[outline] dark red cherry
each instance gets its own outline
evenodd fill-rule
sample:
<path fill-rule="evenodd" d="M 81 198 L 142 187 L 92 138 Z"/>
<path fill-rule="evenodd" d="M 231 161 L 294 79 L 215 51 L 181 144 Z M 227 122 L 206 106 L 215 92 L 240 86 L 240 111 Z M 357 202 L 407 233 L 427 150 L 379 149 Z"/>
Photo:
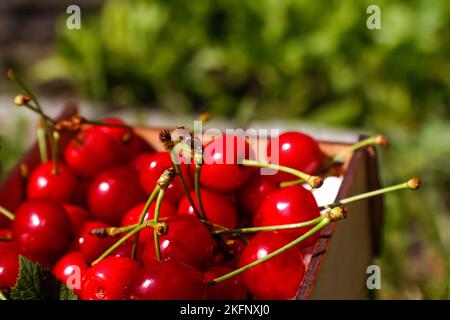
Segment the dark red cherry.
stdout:
<path fill-rule="evenodd" d="M 129 210 L 122 218 L 121 222 L 121 226 L 127 226 L 136 224 L 139 222 L 140 216 L 144 208 L 146 203 L 141 203 Z M 170 217 L 176 215 L 176 208 L 168 201 L 163 200 L 160 207 L 159 218 L 165 218 Z M 146 242 L 153 238 L 153 228 L 148 228 L 140 231 L 139 240 L 143 242 Z M 149 221 L 153 219 L 156 206 L 156 199 L 150 206 L 145 216 L 144 221 Z"/>
<path fill-rule="evenodd" d="M 82 280 L 86 272 L 89 268 L 85 257 L 82 252 L 70 252 L 59 259 L 53 268 L 52 272 L 55 276 L 58 279 L 71 289 L 78 295 L 81 293 Z"/>
<path fill-rule="evenodd" d="M 249 180 L 240 190 L 237 194 L 240 207 L 244 209 L 248 213 L 253 214 L 258 209 L 260 205 L 270 193 L 277 189 L 277 184 L 273 177 L 269 175 L 261 175 L 258 170 L 252 176 Z"/>
<path fill-rule="evenodd" d="M 221 192 L 229 192 L 241 187 L 255 170 L 255 168 L 243 166 L 242 159 L 254 159 L 253 153 L 249 145 L 244 138 L 236 136 L 227 136 L 223 135 L 213 140 L 204 147 L 204 162 L 201 169 L 200 180 L 201 184 L 206 188 Z"/>
<path fill-rule="evenodd" d="M 298 132 L 286 132 L 272 139 L 267 146 L 267 153 L 269 157 L 272 157 L 272 148 L 274 148 L 273 152 L 278 152 L 278 164 L 305 172 L 312 175 L 316 175 L 323 161 L 323 155 L 317 142 L 311 137 L 305 134 Z M 276 177 L 278 182 L 298 179 L 297 177 L 287 173 L 281 172 L 277 172 Z M 276 139 L 278 139 L 278 148 L 276 148 Z"/>
<path fill-rule="evenodd" d="M 148 266 L 135 277 L 127 288 L 127 299 L 136 300 L 202 300 L 206 298 L 206 282 L 202 274 L 195 268 L 176 261 L 171 260 L 169 261 L 155 262 Z"/>
<path fill-rule="evenodd" d="M 84 225 L 80 234 L 76 240 L 74 247 L 74 249 L 82 252 L 88 262 L 92 262 L 96 259 L 117 241 L 118 241 L 118 238 L 113 238 L 109 237 L 103 238 L 91 234 L 91 231 L 95 229 L 107 228 L 110 227 L 109 225 L 99 221 L 90 221 Z"/>
<path fill-rule="evenodd" d="M 94 128 L 90 128 L 80 132 L 76 137 L 70 141 L 65 150 L 65 159 L 70 168 L 78 175 L 84 178 L 92 178 L 97 175 L 100 171 L 116 166 L 121 162 L 121 158 L 119 152 L 116 141 L 111 136 Z"/>
<path fill-rule="evenodd" d="M 253 218 L 253 226 L 267 226 L 289 224 L 303 222 L 314 219 L 320 216 L 320 210 L 312 193 L 303 187 L 298 185 L 281 188 L 269 194 L 260 206 Z M 303 227 L 294 229 L 279 231 L 285 236 L 292 240 L 300 236 L 313 227 Z M 305 241 L 301 242 L 300 246 L 305 246 L 309 245 L 315 241 L 320 233 L 316 233 Z"/>
<path fill-rule="evenodd" d="M 216 285 L 208 287 L 207 292 L 207 300 L 243 300 L 247 299 L 247 292 L 240 275 L 238 275 Z M 213 266 L 204 273 L 204 277 L 208 282 L 214 279 L 224 275 L 235 270 L 227 266 Z"/>
<path fill-rule="evenodd" d="M 88 192 L 88 203 L 90 211 L 93 217 L 100 220 L 113 225 L 119 225 L 122 217 L 129 209 L 145 200 L 145 195 L 140 186 L 138 178 L 134 171 L 122 167 L 105 170 L 98 176 L 92 182 Z"/>
<path fill-rule="evenodd" d="M 140 182 L 143 188 L 148 195 L 152 193 L 156 185 L 157 181 L 165 169 L 172 168 L 173 164 L 169 152 L 157 152 L 145 158 L 146 162 L 140 172 Z M 180 178 L 177 175 L 170 184 L 165 194 L 165 199 L 171 201 L 176 207 L 180 201 L 183 198 L 184 194 Z M 182 172 L 189 189 L 192 189 L 193 185 L 192 181 L 189 177 L 188 166 L 184 164 L 180 164 Z"/>
<path fill-rule="evenodd" d="M 44 265 L 48 265 L 55 261 L 67 248 L 73 236 L 72 226 L 69 218 L 62 205 L 49 199 L 41 198 L 37 198 L 28 200 L 21 205 L 16 212 L 13 224 L 13 235 L 18 247 L 19 253 L 31 259 Z"/>
<path fill-rule="evenodd" d="M 200 189 L 200 194 L 202 202 L 208 221 L 221 225 L 227 228 L 235 228 L 237 224 L 237 212 L 235 208 L 228 198 L 218 193 L 205 189 Z M 178 207 L 178 214 L 186 214 L 196 216 L 193 208 L 190 203 L 189 199 L 185 196 L 180 203 Z M 195 191 L 191 191 L 190 194 L 199 212 L 200 211 Z"/>
<path fill-rule="evenodd" d="M 108 257 L 91 267 L 86 273 L 84 277 L 84 281 L 81 296 L 81 300 L 121 300 L 125 298 L 125 290 L 130 281 L 134 278 L 141 268 L 140 264 L 128 258 L 120 257 Z"/>
<path fill-rule="evenodd" d="M 27 193 L 28 198 L 48 198 L 61 203 L 72 203 L 76 202 L 77 196 L 77 192 L 79 192 L 80 185 L 75 176 L 67 166 L 60 162 L 57 165 L 57 174 L 53 173 L 54 162 L 47 162 L 37 166 L 32 172 L 28 180 Z"/>
<path fill-rule="evenodd" d="M 206 226 L 195 217 L 187 215 L 177 215 L 167 219 L 166 222 L 168 225 L 168 232 L 165 236 L 160 236 L 159 239 L 162 260 L 176 260 L 201 269 L 207 267 L 211 260 L 215 243 L 210 234 Z M 144 265 L 151 265 L 155 260 L 155 247 L 153 242 L 148 242 L 144 250 L 143 257 Z"/>
<path fill-rule="evenodd" d="M 145 166 L 152 160 L 150 160 L 153 154 L 154 153 L 149 152 L 145 152 L 137 155 L 131 160 L 131 166 L 136 170 L 139 172 L 145 168 Z"/>
<path fill-rule="evenodd" d="M 17 280 L 19 269 L 19 254 L 15 243 L 9 242 L 0 242 L 0 288 L 10 288 L 15 286 Z"/>
<path fill-rule="evenodd" d="M 298 247 L 293 247 L 271 259 L 260 264 L 248 270 L 241 274 L 244 283 L 248 291 L 253 295 L 255 299 L 291 299 L 296 296 L 305 272 L 304 262 Z M 252 238 L 244 250 L 240 259 L 239 268 L 264 257 L 287 244 L 289 241 L 277 232 L 260 232 Z"/>
<path fill-rule="evenodd" d="M 122 120 L 115 118 L 110 118 L 108 119 L 103 119 L 102 122 L 104 123 L 113 124 L 113 126 L 103 125 L 96 125 L 95 128 L 100 131 L 112 137 L 116 142 L 118 147 L 119 153 L 123 161 L 128 161 L 138 154 L 140 152 L 146 149 L 147 143 L 139 136 L 134 132 L 132 128 L 124 125 L 124 122 Z M 116 125 L 123 125 L 125 126 L 118 126 Z"/>
<path fill-rule="evenodd" d="M 90 218 L 90 216 L 88 212 L 83 208 L 79 206 L 64 204 L 63 206 L 71 222 L 72 228 L 75 235 L 79 235 L 81 232 L 84 225 Z"/>

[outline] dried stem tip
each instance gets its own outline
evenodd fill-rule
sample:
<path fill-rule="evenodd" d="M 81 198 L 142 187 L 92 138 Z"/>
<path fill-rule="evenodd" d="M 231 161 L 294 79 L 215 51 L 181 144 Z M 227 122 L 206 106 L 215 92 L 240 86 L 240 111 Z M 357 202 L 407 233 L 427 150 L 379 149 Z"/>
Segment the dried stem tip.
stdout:
<path fill-rule="evenodd" d="M 323 184 L 323 178 L 322 178 L 318 176 L 310 176 L 308 179 L 307 183 L 313 188 L 320 188 Z"/>
<path fill-rule="evenodd" d="M 56 131 L 57 130 L 66 129 L 73 131 L 77 131 L 81 130 L 81 126 L 87 122 L 85 118 L 84 118 L 79 115 L 73 115 L 70 119 L 62 120 L 58 122 L 55 126 Z"/>
<path fill-rule="evenodd" d="M 26 179 L 27 178 L 29 173 L 27 164 L 23 163 L 21 163 L 19 167 L 21 177 L 24 179 Z"/>
<path fill-rule="evenodd" d="M 7 71 L 7 76 L 10 80 L 14 80 L 15 78 L 15 73 L 13 69 L 11 68 L 10 67 Z"/>
<path fill-rule="evenodd" d="M 347 208 L 343 206 L 339 206 L 333 208 L 329 211 L 326 213 L 326 217 L 332 222 L 333 222 L 345 219 L 347 215 Z"/>
<path fill-rule="evenodd" d="M 387 148 L 389 146 L 389 142 L 387 138 L 385 138 L 387 137 L 383 135 L 380 135 L 376 136 L 376 143 L 381 146 L 385 148 Z"/>
<path fill-rule="evenodd" d="M 31 101 L 31 97 L 27 95 L 19 94 L 20 95 L 16 95 L 14 99 L 14 102 L 16 106 L 22 106 L 26 105 Z"/>
<path fill-rule="evenodd" d="M 165 222 L 158 222 L 155 228 L 155 230 L 158 234 L 162 236 L 167 234 L 168 232 L 168 228 L 169 228 L 167 223 Z"/>
<path fill-rule="evenodd" d="M 413 190 L 417 190 L 420 186 L 421 184 L 421 180 L 419 178 L 415 177 L 415 178 L 410 179 L 407 183 L 409 189 Z"/>
<path fill-rule="evenodd" d="M 173 149 L 174 145 L 174 141 L 173 143 L 172 138 L 170 131 L 168 130 L 162 130 L 159 134 L 159 139 L 163 146 L 165 150 L 169 151 Z"/>
<path fill-rule="evenodd" d="M 175 176 L 175 170 L 172 168 L 167 168 L 159 178 L 157 182 L 157 183 L 162 190 L 166 190 L 168 187 L 170 183 Z"/>

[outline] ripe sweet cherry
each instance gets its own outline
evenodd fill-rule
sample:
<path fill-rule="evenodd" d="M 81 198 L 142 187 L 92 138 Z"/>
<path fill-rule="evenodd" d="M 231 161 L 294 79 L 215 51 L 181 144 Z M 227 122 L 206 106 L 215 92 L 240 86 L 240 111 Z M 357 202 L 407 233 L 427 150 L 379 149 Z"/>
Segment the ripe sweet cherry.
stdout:
<path fill-rule="evenodd" d="M 19 269 L 19 254 L 15 243 L 9 242 L 0 242 L 0 289 L 6 288 L 10 288 L 15 286 L 18 275 Z"/>
<path fill-rule="evenodd" d="M 237 193 L 240 207 L 242 207 L 245 212 L 252 214 L 257 211 L 260 205 L 270 193 L 277 189 L 277 184 L 272 175 L 262 175 L 258 173 L 260 172 L 255 172 L 249 180 Z"/>
<path fill-rule="evenodd" d="M 81 292 L 81 280 L 84 276 L 86 272 L 89 268 L 85 257 L 82 252 L 70 252 L 59 259 L 53 268 L 52 272 L 55 276 L 58 279 L 65 284 L 70 286 L 70 287 L 78 296 Z M 79 277 L 79 284 L 77 281 L 76 277 Z M 80 285 L 80 288 L 75 286 Z"/>
<path fill-rule="evenodd" d="M 93 261 L 97 258 L 117 241 L 117 239 L 108 237 L 104 238 L 99 237 L 91 234 L 91 231 L 95 229 L 107 228 L 111 226 L 99 221 L 89 221 L 84 225 L 80 234 L 77 238 L 73 246 L 74 250 L 82 252 L 89 263 Z"/>
<path fill-rule="evenodd" d="M 80 234 L 84 225 L 90 219 L 90 215 L 83 207 L 68 204 L 64 204 L 63 206 L 71 222 L 73 232 L 76 236 Z"/>

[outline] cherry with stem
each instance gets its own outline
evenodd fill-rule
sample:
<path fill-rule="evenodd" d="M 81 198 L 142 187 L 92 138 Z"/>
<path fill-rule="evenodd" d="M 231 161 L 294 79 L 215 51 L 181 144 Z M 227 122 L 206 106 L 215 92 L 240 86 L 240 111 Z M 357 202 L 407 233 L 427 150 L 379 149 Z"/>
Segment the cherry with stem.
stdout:
<path fill-rule="evenodd" d="M 162 188 L 159 192 L 158 197 L 156 201 L 156 204 L 154 216 L 154 220 L 157 224 L 159 221 L 159 215 L 162 201 L 164 197 L 165 191 L 166 190 Z M 159 242 L 159 232 L 157 228 L 154 228 L 154 240 L 155 244 L 156 256 L 157 261 L 161 261 L 161 252 Z"/>

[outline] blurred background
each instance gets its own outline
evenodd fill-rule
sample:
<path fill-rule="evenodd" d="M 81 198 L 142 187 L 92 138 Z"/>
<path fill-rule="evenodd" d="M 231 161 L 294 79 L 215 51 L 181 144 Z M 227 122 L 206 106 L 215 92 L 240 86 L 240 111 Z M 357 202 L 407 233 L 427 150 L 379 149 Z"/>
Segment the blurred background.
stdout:
<path fill-rule="evenodd" d="M 1 0 L 0 5 L 0 63 L 4 72 L 9 65 L 35 89 L 47 106 L 56 114 L 64 101 L 75 99 L 81 102 L 83 109 L 95 114 L 119 112 L 139 123 L 143 114 L 183 117 L 207 111 L 241 125 L 257 120 L 294 119 L 317 126 L 373 133 L 384 133 L 391 140 L 391 148 L 381 154 L 380 172 L 384 185 L 395 184 L 415 175 L 423 178 L 423 188 L 416 193 L 401 192 L 387 195 L 382 257 L 377 261 L 382 267 L 382 288 L 375 297 L 381 299 L 450 299 L 450 102 L 450 4 L 449 0 L 370 0 L 311 1 L 307 0 L 221 0 L 211 1 L 159 0 L 107 1 L 97 0 L 59 1 Z M 25 111 L 18 112 L 11 102 L 17 88 L 0 76 L 0 131 L 2 142 L 0 157 L 3 172 L 11 168 L 28 144 L 35 127 L 30 124 Z M 81 30 L 66 29 L 66 7 L 75 3 L 81 7 Z M 380 5 L 382 30 L 368 30 L 366 8 L 372 4 Z"/>

